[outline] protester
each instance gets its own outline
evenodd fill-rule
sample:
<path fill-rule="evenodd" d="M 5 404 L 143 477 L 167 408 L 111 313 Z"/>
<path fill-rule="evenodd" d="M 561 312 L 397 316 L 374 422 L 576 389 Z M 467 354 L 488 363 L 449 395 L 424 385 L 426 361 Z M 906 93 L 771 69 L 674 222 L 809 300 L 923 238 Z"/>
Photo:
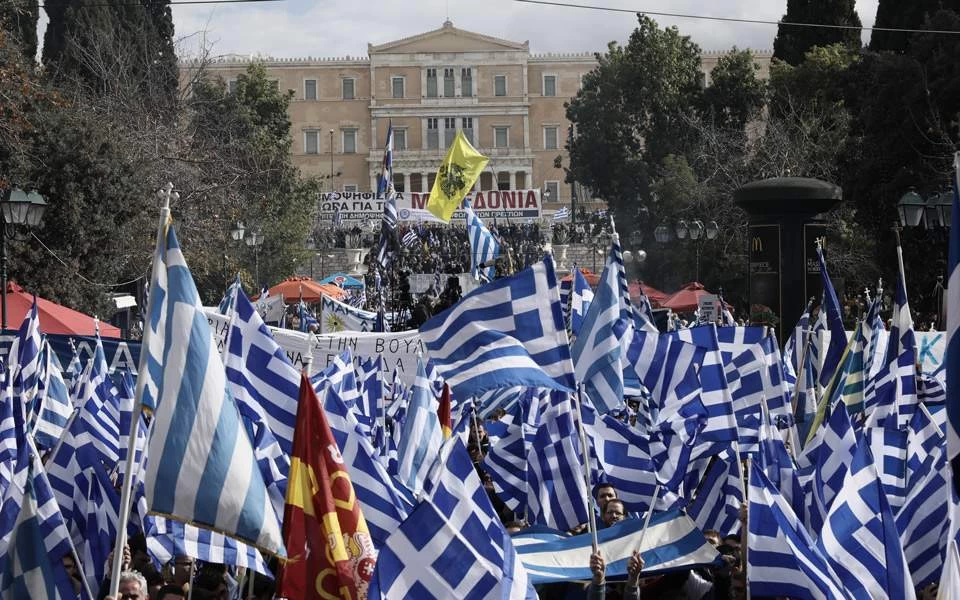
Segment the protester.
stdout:
<path fill-rule="evenodd" d="M 626 582 L 621 584 L 606 584 L 606 564 L 601 551 L 597 550 L 590 556 L 590 569 L 592 573 L 592 579 L 588 588 L 588 600 L 610 600 L 617 598 L 624 600 L 640 600 L 641 596 L 639 581 L 642 570 L 645 564 L 638 549 L 633 552 L 627 563 L 627 571 L 628 577 Z"/>
<path fill-rule="evenodd" d="M 604 506 L 602 516 L 603 523 L 608 527 L 610 527 L 616 523 L 625 519 L 626 517 L 626 511 L 624 503 L 620 500 L 616 498 L 611 498 Z"/>
<path fill-rule="evenodd" d="M 617 492 L 613 485 L 608 483 L 599 483 L 595 489 L 595 497 L 597 506 L 602 514 L 605 506 L 609 500 L 617 498 Z"/>

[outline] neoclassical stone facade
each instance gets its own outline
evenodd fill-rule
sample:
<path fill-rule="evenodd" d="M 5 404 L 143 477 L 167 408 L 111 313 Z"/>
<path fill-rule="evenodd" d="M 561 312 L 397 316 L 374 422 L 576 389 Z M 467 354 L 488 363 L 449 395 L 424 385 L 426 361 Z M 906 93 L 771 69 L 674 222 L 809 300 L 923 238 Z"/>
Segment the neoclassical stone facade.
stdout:
<path fill-rule="evenodd" d="M 305 174 L 325 177 L 327 190 L 360 191 L 375 189 L 388 126 L 394 126 L 394 186 L 399 191 L 421 192 L 430 190 L 436 169 L 458 128 L 491 160 L 477 185 L 478 189 L 541 189 L 544 193 L 544 208 L 553 209 L 570 205 L 571 185 L 563 183 L 567 158 L 564 146 L 569 125 L 563 104 L 578 92 L 582 76 L 597 65 L 593 54 L 531 54 L 528 42 L 518 43 L 459 29 L 447 20 L 439 29 L 380 45 L 368 45 L 368 57 L 282 59 L 230 57 L 206 66 L 230 83 L 253 60 L 262 61 L 281 89 L 292 89 L 295 97 L 290 107 L 294 161 Z M 703 57 L 704 84 L 709 85 L 709 74 L 720 53 L 706 53 Z M 756 53 L 763 77 L 768 71 L 771 53 Z M 584 192 L 580 189 L 577 202 L 584 203 Z M 185 75 L 196 65 L 184 64 Z"/>

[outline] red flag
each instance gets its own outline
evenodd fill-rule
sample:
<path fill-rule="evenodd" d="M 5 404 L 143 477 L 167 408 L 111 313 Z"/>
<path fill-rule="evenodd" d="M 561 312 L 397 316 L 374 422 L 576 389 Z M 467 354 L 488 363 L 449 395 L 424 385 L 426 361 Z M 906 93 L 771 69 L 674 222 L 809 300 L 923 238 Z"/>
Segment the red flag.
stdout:
<path fill-rule="evenodd" d="M 365 600 L 376 559 L 376 553 L 350 479 L 322 407 L 305 373 L 301 379 L 299 406 L 292 450 L 283 528 L 288 560 L 283 563 L 278 580 L 277 596 L 294 599 L 319 599 L 339 598 L 353 600 Z"/>
<path fill-rule="evenodd" d="M 438 409 L 438 418 L 442 431 L 443 439 L 448 439 L 452 432 L 451 399 L 451 393 L 448 385 L 444 383 Z"/>

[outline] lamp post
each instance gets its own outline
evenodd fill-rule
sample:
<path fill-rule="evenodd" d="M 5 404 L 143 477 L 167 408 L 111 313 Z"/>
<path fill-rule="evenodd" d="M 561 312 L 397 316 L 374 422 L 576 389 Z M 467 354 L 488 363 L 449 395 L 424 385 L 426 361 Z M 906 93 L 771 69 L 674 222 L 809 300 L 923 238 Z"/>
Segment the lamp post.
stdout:
<path fill-rule="evenodd" d="M 2 330 L 7 330 L 7 302 L 8 262 L 6 243 L 7 238 L 15 235 L 18 226 L 36 227 L 41 223 L 47 204 L 44 198 L 36 190 L 28 193 L 17 188 L 8 189 L 0 202 L 0 210 L 3 220 L 0 230 L 0 277 L 2 277 L 2 319 Z"/>
<path fill-rule="evenodd" d="M 245 239 L 245 244 L 253 249 L 255 256 L 255 275 L 257 288 L 259 288 L 261 284 L 259 274 L 259 247 L 263 244 L 265 237 L 260 231 L 252 231 Z"/>
<path fill-rule="evenodd" d="M 237 221 L 230 231 L 230 238 L 235 244 L 239 242 L 244 238 L 245 228 L 242 222 Z M 225 247 L 223 258 L 223 275 L 226 281 L 230 274 L 227 272 L 228 248 Z"/>
<path fill-rule="evenodd" d="M 609 246 L 612 237 L 605 227 L 594 225 L 591 225 L 591 234 L 589 238 L 589 245 L 593 259 L 593 271 L 596 272 L 597 266 L 597 256 L 602 255 Z"/>
<path fill-rule="evenodd" d="M 702 246 L 706 241 L 712 241 L 718 237 L 720 229 L 716 221 L 712 220 L 705 223 L 698 219 L 688 222 L 682 219 L 676 223 L 673 230 L 664 222 L 655 229 L 654 235 L 657 242 L 663 244 L 669 242 L 674 234 L 678 240 L 689 239 L 695 246 L 696 263 L 695 272 L 695 282 L 700 280 L 700 265 Z"/>
<path fill-rule="evenodd" d="M 645 262 L 647 254 L 644 250 L 640 248 L 643 238 L 643 234 L 639 229 L 635 229 L 629 236 L 628 239 L 631 250 L 627 250 L 623 252 L 623 260 L 625 264 L 629 264 L 636 262 L 638 266 Z"/>

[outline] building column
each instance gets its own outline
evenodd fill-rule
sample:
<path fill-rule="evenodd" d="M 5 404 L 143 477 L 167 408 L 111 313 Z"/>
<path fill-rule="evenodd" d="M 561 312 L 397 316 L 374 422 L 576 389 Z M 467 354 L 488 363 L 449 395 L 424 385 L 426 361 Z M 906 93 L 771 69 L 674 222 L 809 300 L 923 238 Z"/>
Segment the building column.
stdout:
<path fill-rule="evenodd" d="M 403 175 L 403 179 L 404 193 L 409 193 L 411 190 L 411 178 L 410 173 L 405 172 Z"/>
<path fill-rule="evenodd" d="M 376 193 L 376 192 L 378 188 L 378 179 L 376 174 L 371 174 L 370 177 L 370 182 L 371 184 L 370 191 Z"/>
<path fill-rule="evenodd" d="M 512 171 L 510 179 L 511 183 L 511 190 L 515 190 L 519 189 L 519 182 L 518 177 L 519 171 Z"/>

